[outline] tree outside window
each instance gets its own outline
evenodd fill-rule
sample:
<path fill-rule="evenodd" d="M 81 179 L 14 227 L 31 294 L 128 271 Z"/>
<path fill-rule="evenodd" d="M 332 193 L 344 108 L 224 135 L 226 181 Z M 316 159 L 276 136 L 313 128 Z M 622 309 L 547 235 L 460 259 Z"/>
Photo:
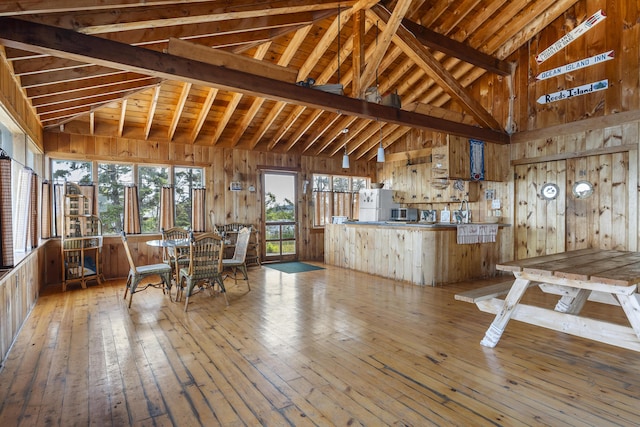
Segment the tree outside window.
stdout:
<path fill-rule="evenodd" d="M 162 186 L 169 184 L 169 167 L 138 166 L 138 179 L 139 199 L 141 219 L 141 233 L 154 233 L 159 232 L 160 202 L 160 194 Z"/>
<path fill-rule="evenodd" d="M 176 210 L 175 215 L 175 225 L 186 228 L 191 227 L 192 221 L 192 189 L 203 187 L 204 181 L 204 174 L 202 168 L 176 167 L 174 170 L 174 185 Z"/>
<path fill-rule="evenodd" d="M 119 233 L 123 228 L 124 202 L 124 186 L 133 182 L 133 165 L 109 163 L 98 163 L 98 210 L 105 234 L 112 234 Z"/>
<path fill-rule="evenodd" d="M 57 182 L 67 181 L 82 184 L 88 184 L 92 182 L 92 163 L 85 161 L 59 160 L 54 160 L 51 162 L 52 170 L 52 181 Z"/>

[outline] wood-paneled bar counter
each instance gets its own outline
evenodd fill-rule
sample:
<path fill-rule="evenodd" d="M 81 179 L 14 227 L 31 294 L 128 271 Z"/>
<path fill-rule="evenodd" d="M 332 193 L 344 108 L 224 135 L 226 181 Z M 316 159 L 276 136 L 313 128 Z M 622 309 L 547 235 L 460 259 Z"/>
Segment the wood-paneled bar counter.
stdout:
<path fill-rule="evenodd" d="M 432 286 L 472 279 L 497 276 L 496 264 L 511 259 L 512 245 L 512 229 L 509 225 L 500 224 L 495 243 L 457 244 L 457 226 L 453 224 L 410 224 L 386 222 L 368 223 L 348 222 L 344 224 L 326 224 L 325 229 L 325 248 L 324 259 L 326 264 L 362 271 L 398 280 L 411 282 L 415 284 Z"/>

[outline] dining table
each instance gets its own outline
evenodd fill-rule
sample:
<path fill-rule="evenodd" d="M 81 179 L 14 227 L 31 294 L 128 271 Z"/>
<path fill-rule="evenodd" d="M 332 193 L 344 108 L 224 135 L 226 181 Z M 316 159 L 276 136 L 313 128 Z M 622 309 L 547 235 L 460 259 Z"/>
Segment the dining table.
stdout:
<path fill-rule="evenodd" d="M 496 347 L 508 323 L 512 319 L 640 352 L 640 301 L 638 291 L 640 280 L 640 252 L 596 249 L 591 248 L 535 257 L 498 264 L 496 270 L 512 273 L 515 279 L 502 289 L 507 293 L 503 300 L 500 296 L 499 285 L 483 294 L 481 290 L 467 295 L 456 295 L 456 299 L 474 302 L 480 310 L 496 315 L 480 344 L 487 347 Z M 628 321 L 627 325 L 594 318 L 583 314 L 583 309 L 587 301 L 621 307 Z M 554 308 L 525 304 L 521 301 L 527 290 L 537 285 L 542 291 L 559 297 Z"/>
<path fill-rule="evenodd" d="M 178 253 L 178 250 L 183 249 L 183 250 L 190 247 L 190 239 L 185 238 L 183 239 L 156 239 L 147 241 L 146 243 L 148 246 L 157 247 L 163 248 L 163 250 L 171 248 L 173 250 L 174 254 Z M 174 256 L 174 267 L 175 271 L 174 276 L 176 283 L 179 276 L 179 271 L 180 267 L 179 263 Z"/>

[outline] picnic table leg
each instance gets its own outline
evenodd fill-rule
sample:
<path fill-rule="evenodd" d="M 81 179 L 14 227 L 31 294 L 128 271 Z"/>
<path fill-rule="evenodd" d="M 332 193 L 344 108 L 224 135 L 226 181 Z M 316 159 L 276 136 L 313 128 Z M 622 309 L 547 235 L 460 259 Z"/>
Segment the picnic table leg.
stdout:
<path fill-rule="evenodd" d="M 591 293 L 591 290 L 585 289 L 579 289 L 575 294 L 571 295 L 564 295 L 558 302 L 555 307 L 555 311 L 561 312 L 569 314 L 579 314 Z"/>
<path fill-rule="evenodd" d="M 521 299 L 524 293 L 529 287 L 530 280 L 516 278 L 510 290 L 505 299 L 502 309 L 496 316 L 489 328 L 486 332 L 484 337 L 481 342 L 481 345 L 493 348 L 499 341 L 504 330 L 512 315 L 513 311 Z"/>
<path fill-rule="evenodd" d="M 629 295 L 624 295 L 618 294 L 616 295 L 621 306 L 625 312 L 630 323 L 636 335 L 640 339 L 640 307 L 639 294 L 635 293 Z"/>

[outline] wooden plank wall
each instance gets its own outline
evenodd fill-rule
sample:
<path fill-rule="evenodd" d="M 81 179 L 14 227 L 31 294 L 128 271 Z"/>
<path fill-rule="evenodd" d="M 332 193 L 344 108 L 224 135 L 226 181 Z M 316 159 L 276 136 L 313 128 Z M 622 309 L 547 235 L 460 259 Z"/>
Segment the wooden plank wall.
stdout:
<path fill-rule="evenodd" d="M 515 172 L 514 214 L 516 257 L 523 258 L 587 247 L 638 250 L 638 142 L 640 134 L 640 57 L 639 53 L 640 29 L 640 3 L 614 0 L 580 0 L 564 15 L 546 28 L 524 48 L 511 57 L 519 63 L 515 77 L 516 98 L 513 119 L 518 133 L 512 136 L 511 159 Z M 600 9 L 604 10 L 608 17 L 541 65 L 535 62 L 535 55 L 553 43 L 579 22 Z M 541 72 L 604 52 L 614 50 L 615 59 L 543 81 L 535 81 L 534 76 Z M 546 104 L 539 104 L 535 101 L 542 95 L 602 80 L 608 79 L 610 87 L 603 91 Z M 588 180 L 595 184 L 595 194 L 585 201 L 574 198 L 571 193 L 572 184 L 579 180 Z M 540 186 L 546 182 L 555 182 L 560 188 L 560 196 L 554 201 L 544 201 L 539 195 Z M 500 85 L 501 79 L 490 77 L 473 84 L 473 91 L 478 94 L 484 87 Z M 502 115 L 502 121 L 507 124 L 507 115 Z"/>
<path fill-rule="evenodd" d="M 637 250 L 640 242 L 638 208 L 638 143 L 640 135 L 640 21 L 640 3 L 615 0 L 579 0 L 561 17 L 544 29 L 527 44 L 506 59 L 517 64 L 514 77 L 508 78 L 487 74 L 470 84 L 468 90 L 508 131 L 513 132 L 510 153 L 513 179 L 497 191 L 505 190 L 508 195 L 506 214 L 514 225 L 514 251 L 517 259 L 584 247 L 595 247 Z M 607 18 L 542 64 L 535 62 L 535 56 L 600 8 L 607 14 Z M 538 82 L 534 77 L 541 72 L 604 52 L 614 49 L 615 59 Z M 547 104 L 540 104 L 535 101 L 543 95 L 597 81 L 608 78 L 610 87 L 606 90 Z M 570 197 L 571 186 L 577 179 L 590 179 L 597 185 L 595 196 L 582 202 Z M 554 182 L 561 187 L 561 197 L 552 202 L 543 201 L 539 195 L 540 186 L 546 182 Z M 416 149 L 427 144 L 437 144 L 435 137 L 423 134 L 407 138 L 406 146 Z"/>
<path fill-rule="evenodd" d="M 4 47 L 0 46 L 0 108 L 4 107 L 7 111 L 18 123 L 41 150 L 43 147 L 43 132 L 39 120 L 30 104 L 24 96 L 11 71 L 4 52 Z"/>
<path fill-rule="evenodd" d="M 13 269 L 0 278 L 0 367 L 8 354 L 14 340 L 28 315 L 35 304 L 41 288 L 45 282 L 44 278 L 46 265 L 45 251 L 47 242 L 34 250 Z"/>
<path fill-rule="evenodd" d="M 219 223 L 242 223 L 255 224 L 259 231 L 262 218 L 262 171 L 267 170 L 283 170 L 297 173 L 297 198 L 299 233 L 299 260 L 322 260 L 324 243 L 323 229 L 313 229 L 313 209 L 310 186 L 306 195 L 302 192 L 304 180 L 312 181 L 312 173 L 348 174 L 375 178 L 375 163 L 352 160 L 350 170 L 341 169 L 341 155 L 334 158 L 303 156 L 292 153 L 262 152 L 175 143 L 168 144 L 151 141 L 50 132 L 44 132 L 45 148 L 48 158 L 71 158 L 103 161 L 132 162 L 143 164 L 168 164 L 204 167 L 207 192 L 206 197 L 206 212 L 213 210 Z M 240 174 L 243 191 L 230 192 L 228 187 L 236 174 Z M 248 190 L 250 185 L 257 187 L 255 193 Z"/>
<path fill-rule="evenodd" d="M 446 143 L 447 135 L 435 132 L 429 132 L 422 130 L 411 130 L 396 149 L 405 150 L 405 155 L 390 155 L 388 161 L 378 165 L 378 179 L 385 183 L 385 188 L 390 188 L 396 191 L 396 200 L 404 206 L 420 209 L 431 209 L 442 210 L 446 205 L 450 210 L 459 208 L 462 196 L 473 201 L 468 205 L 472 211 L 472 220 L 480 222 L 490 215 L 491 201 L 486 199 L 486 190 L 493 190 L 495 197 L 501 201 L 503 218 L 502 223 L 509 224 L 513 221 L 512 203 L 513 199 L 513 182 L 511 168 L 505 171 L 504 162 L 493 161 L 492 153 L 509 154 L 509 150 L 494 147 L 495 143 L 488 145 L 485 152 L 487 169 L 499 164 L 499 171 L 494 171 L 494 176 L 499 176 L 504 182 L 492 181 L 481 181 L 477 183 L 479 187 L 472 192 L 478 197 L 470 197 L 464 193 L 454 191 L 451 185 L 447 190 L 432 191 L 431 182 L 437 176 L 432 173 L 431 151 L 433 147 L 439 147 Z M 471 183 L 465 182 L 466 187 Z"/>

